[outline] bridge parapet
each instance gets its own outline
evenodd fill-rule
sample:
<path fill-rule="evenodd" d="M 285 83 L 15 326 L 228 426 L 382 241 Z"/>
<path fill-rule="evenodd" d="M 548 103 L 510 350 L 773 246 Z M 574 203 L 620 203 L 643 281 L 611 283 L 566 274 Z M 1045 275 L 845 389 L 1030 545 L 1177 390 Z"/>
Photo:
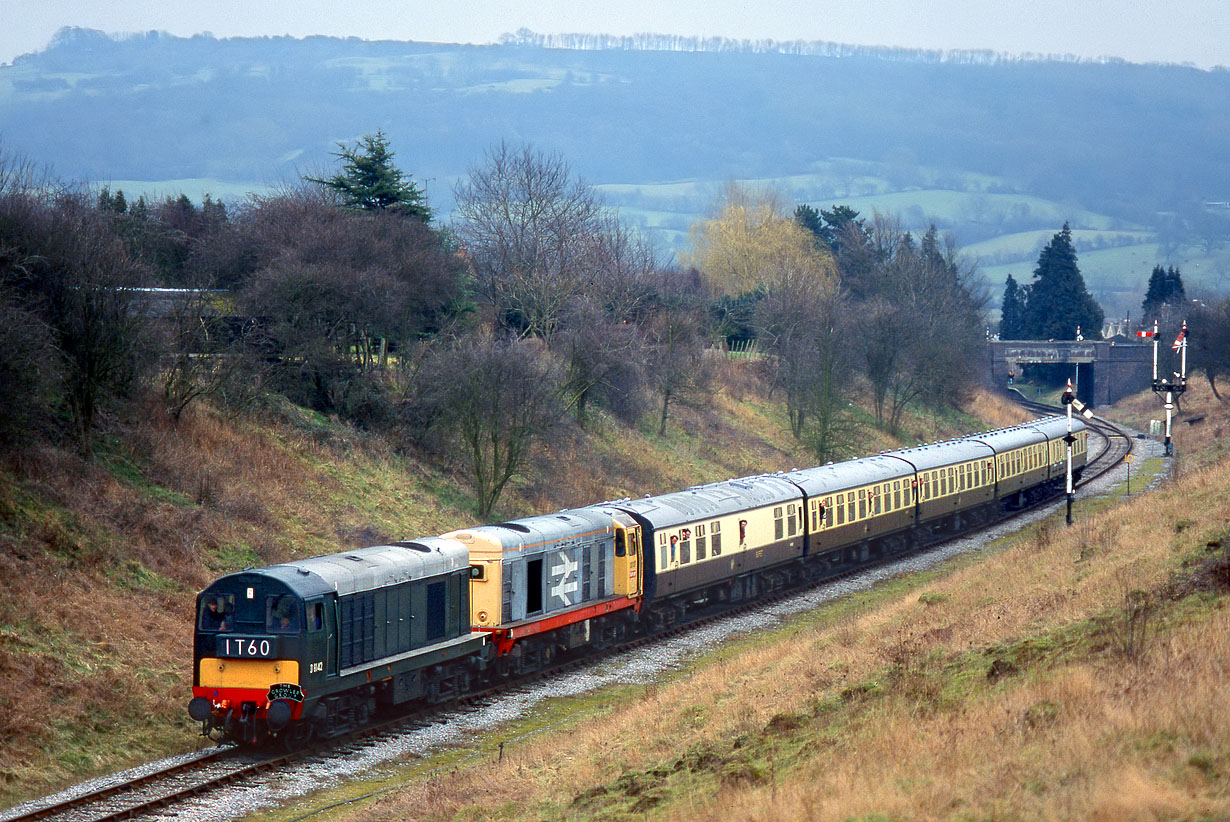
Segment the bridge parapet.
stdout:
<path fill-rule="evenodd" d="M 1127 395 L 1150 389 L 1152 375 L 1152 344 L 1121 341 L 1065 341 L 993 340 L 986 343 L 992 381 L 999 384 L 1006 383 L 1009 371 L 1020 373 L 1022 365 L 1037 364 L 1073 364 L 1078 397 L 1091 406 L 1107 405 Z"/>

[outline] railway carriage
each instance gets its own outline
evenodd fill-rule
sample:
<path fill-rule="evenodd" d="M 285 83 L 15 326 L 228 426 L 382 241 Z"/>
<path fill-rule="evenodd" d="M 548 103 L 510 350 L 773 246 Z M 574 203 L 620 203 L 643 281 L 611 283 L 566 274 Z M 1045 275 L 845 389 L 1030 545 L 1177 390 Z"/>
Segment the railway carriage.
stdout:
<path fill-rule="evenodd" d="M 1048 438 L 1044 432 L 1033 426 L 1026 424 L 978 435 L 969 439 L 985 444 L 995 451 L 997 497 L 1003 500 L 1016 494 L 1019 501 L 1024 502 L 1024 491 L 1041 484 L 1049 478 L 1049 462 L 1046 457 Z"/>
<path fill-rule="evenodd" d="M 1043 457 L 1048 466 L 1048 477 L 1062 484 L 1066 476 L 1066 465 L 1067 455 L 1065 438 L 1067 434 L 1067 419 L 1061 415 L 1033 421 L 1030 425 L 1044 434 L 1048 441 Z M 1084 423 L 1078 418 L 1073 419 L 1073 473 L 1075 479 L 1079 479 L 1087 460 L 1088 431 Z"/>
<path fill-rule="evenodd" d="M 659 603 L 652 616 L 666 624 L 680 617 L 690 604 L 704 604 L 713 599 L 737 601 L 754 595 L 761 586 L 776 587 L 780 581 L 774 574 L 762 579 L 757 572 L 803 557 L 805 522 L 801 489 L 778 475 L 764 475 L 711 484 L 669 494 L 612 503 L 640 524 L 644 548 L 644 591 L 647 602 L 688 594 L 688 601 L 671 606 Z"/>
<path fill-rule="evenodd" d="M 995 451 L 984 443 L 972 440 L 955 440 L 892 452 L 894 456 L 912 465 L 916 473 L 918 521 L 930 534 L 959 529 L 967 524 L 985 519 L 995 507 Z"/>
<path fill-rule="evenodd" d="M 893 534 L 900 534 L 913 525 L 915 519 L 913 495 L 914 468 L 908 463 L 887 454 L 863 459 L 790 472 L 784 477 L 804 491 L 809 522 L 807 555 L 831 570 L 860 563 L 879 556 L 894 546 L 904 549 L 907 540 L 887 538 Z"/>

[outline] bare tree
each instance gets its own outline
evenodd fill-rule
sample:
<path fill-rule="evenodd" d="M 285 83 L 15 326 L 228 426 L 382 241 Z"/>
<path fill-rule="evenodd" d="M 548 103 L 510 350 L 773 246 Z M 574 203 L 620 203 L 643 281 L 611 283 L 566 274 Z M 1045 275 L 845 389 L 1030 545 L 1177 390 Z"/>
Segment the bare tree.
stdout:
<path fill-rule="evenodd" d="M 250 318 L 232 316 L 226 307 L 229 301 L 216 291 L 198 288 L 185 290 L 157 325 L 162 337 L 161 347 L 164 353 L 160 376 L 163 406 L 177 425 L 187 408 L 202 398 L 215 397 L 236 410 L 242 410 L 261 390 L 271 366 L 261 354 L 261 346 L 255 341 L 261 333 L 260 325 Z"/>
<path fill-rule="evenodd" d="M 431 357 L 424 365 L 420 378 L 423 388 L 420 400 L 432 408 L 430 416 L 456 439 L 466 459 L 474 487 L 476 515 L 483 517 L 489 515 L 509 481 L 526 465 L 533 445 L 548 436 L 561 417 L 556 379 L 540 347 L 531 342 L 484 333 L 463 340 Z"/>
<path fill-rule="evenodd" d="M 971 370 L 968 365 L 983 325 L 986 293 L 974 285 L 974 270 L 962 263 L 951 239 L 942 240 L 933 226 L 918 243 L 895 219 L 877 213 L 870 227 L 850 236 L 843 259 L 855 267 L 850 271 L 842 270 L 843 278 L 855 284 L 861 297 L 853 307 L 859 319 L 858 347 L 871 388 L 877 424 L 889 430 L 898 430 L 906 406 L 916 401 L 943 403 L 960 394 Z"/>
<path fill-rule="evenodd" d="M 592 188 L 576 177 L 559 154 L 547 154 L 527 146 L 515 150 L 504 142 L 487 153 L 484 166 L 473 168 L 456 187 L 455 233 L 472 259 L 479 295 L 497 310 L 502 325 L 521 334 L 549 337 L 555 332 L 567 304 L 585 288 L 587 268 L 592 265 L 590 240 L 599 232 L 600 204 Z"/>
<path fill-rule="evenodd" d="M 603 402 L 622 418 L 634 417 L 644 386 L 644 344 L 635 325 L 627 322 L 615 322 L 590 299 L 582 297 L 576 299 L 568 308 L 561 322 L 561 329 L 551 341 L 551 349 L 563 366 L 561 386 L 565 406 L 573 410 L 577 424 L 583 428 L 586 424 L 588 409 L 593 401 Z"/>
<path fill-rule="evenodd" d="M 236 219 L 252 236 L 259 263 L 239 295 L 244 315 L 262 318 L 271 353 L 281 358 L 279 387 L 294 399 L 323 411 L 334 411 L 362 421 L 377 422 L 393 409 L 384 404 L 382 382 L 389 346 L 405 346 L 421 335 L 436 333 L 452 319 L 462 292 L 460 263 L 439 234 L 420 220 L 389 212 L 365 212 L 340 209 L 321 191 L 299 191 L 257 201 L 254 208 Z"/>
<path fill-rule="evenodd" d="M 660 437 L 665 435 L 671 404 L 680 401 L 687 401 L 706 392 L 713 379 L 714 366 L 704 357 L 705 345 L 704 333 L 706 310 L 705 294 L 694 270 L 686 272 L 668 270 L 662 273 L 657 309 L 643 326 L 648 345 L 646 356 L 649 381 L 661 398 L 658 432 Z"/>
<path fill-rule="evenodd" d="M 1190 351 L 1189 364 L 1203 371 L 1214 395 L 1221 402 L 1227 402 L 1217 387 L 1217 379 L 1230 376 L 1230 298 L 1220 298 L 1215 300 L 1200 301 L 1190 320 Z"/>
<path fill-rule="evenodd" d="M 0 220 L 0 254 L 6 258 L 8 274 L 18 274 L 8 280 L 9 294 L 26 311 L 36 314 L 51 332 L 51 340 L 58 355 L 62 395 L 71 413 L 75 436 L 83 451 L 91 451 L 93 429 L 100 404 L 108 395 L 127 395 L 136 387 L 143 369 L 153 362 L 145 335 L 148 322 L 142 315 L 144 297 L 135 287 L 145 284 L 145 271 L 129 257 L 126 249 L 88 194 L 44 182 L 28 188 L 7 190 L 3 197 L 4 216 Z"/>

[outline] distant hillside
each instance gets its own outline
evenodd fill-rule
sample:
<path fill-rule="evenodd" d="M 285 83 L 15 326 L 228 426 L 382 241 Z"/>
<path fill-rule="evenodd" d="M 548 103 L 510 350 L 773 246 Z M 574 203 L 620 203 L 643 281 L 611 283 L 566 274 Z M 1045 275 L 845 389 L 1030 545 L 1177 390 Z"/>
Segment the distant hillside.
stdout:
<path fill-rule="evenodd" d="M 1139 271 L 1094 265 L 1093 291 L 1128 292 L 1143 286 L 1154 258 L 1177 264 L 1213 285 L 1230 273 L 1225 247 L 1230 209 L 1205 205 L 1229 200 L 1230 72 L 1174 66 L 1003 59 L 992 55 L 949 56 L 925 52 L 721 44 L 573 39 L 585 49 L 551 48 L 529 33 L 492 47 L 326 38 L 182 38 L 156 33 L 117 40 L 90 30 L 66 29 L 44 50 L 0 69 L 0 136 L 8 149 L 50 164 L 60 176 L 161 191 L 230 196 L 328 167 L 336 143 L 382 128 L 442 214 L 451 208 L 450 184 L 498 140 L 525 141 L 560 152 L 626 216 L 654 233 L 665 248 L 676 248 L 721 182 L 736 178 L 773 181 L 795 200 L 898 211 L 913 226 L 932 219 L 968 244 L 1057 229 L 1063 220 L 1103 234 L 1103 247 L 1133 235 L 1151 258 Z M 992 251 L 986 260 L 1028 278 L 1036 248 Z"/>

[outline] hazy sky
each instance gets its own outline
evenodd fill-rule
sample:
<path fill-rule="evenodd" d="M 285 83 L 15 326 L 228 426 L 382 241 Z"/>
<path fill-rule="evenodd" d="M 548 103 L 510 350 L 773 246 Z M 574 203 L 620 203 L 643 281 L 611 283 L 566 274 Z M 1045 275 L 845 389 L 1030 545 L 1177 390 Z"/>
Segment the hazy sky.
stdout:
<path fill-rule="evenodd" d="M 322 34 L 377 39 L 485 43 L 523 27 L 542 33 L 662 33 L 756 39 L 819 40 L 858 44 L 948 49 L 988 49 L 1013 53 L 1072 54 L 1084 57 L 1114 56 L 1137 62 L 1191 63 L 1201 67 L 1230 66 L 1230 0 L 863 0 L 844 2 L 816 0 L 539 0 L 293 0 L 0 0 L 0 64 L 20 54 L 42 49 L 61 26 L 79 26 L 113 33 L 163 30 L 180 36 L 206 32 L 219 36 Z"/>

